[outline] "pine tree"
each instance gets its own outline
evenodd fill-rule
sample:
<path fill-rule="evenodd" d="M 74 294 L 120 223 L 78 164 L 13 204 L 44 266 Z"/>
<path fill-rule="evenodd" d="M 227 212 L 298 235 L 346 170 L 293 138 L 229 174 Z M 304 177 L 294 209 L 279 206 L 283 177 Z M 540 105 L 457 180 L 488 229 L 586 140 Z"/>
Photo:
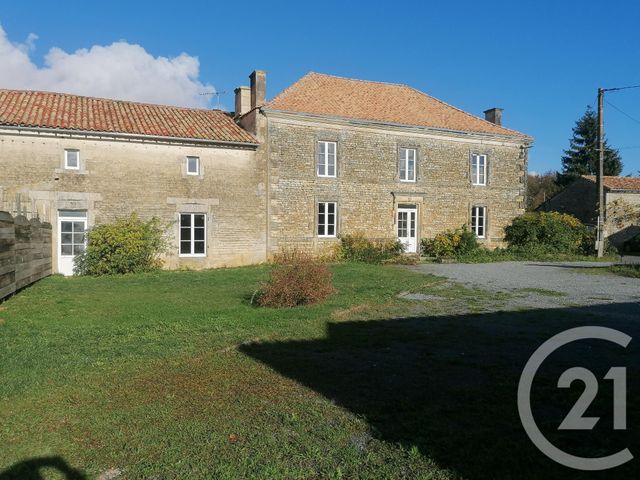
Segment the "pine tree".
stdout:
<path fill-rule="evenodd" d="M 562 159 L 562 172 L 559 176 L 558 183 L 566 185 L 581 175 L 597 175 L 598 167 L 598 120 L 596 114 L 589 105 L 586 112 L 576 123 L 570 143 L 569 149 L 565 150 Z M 604 145 L 604 176 L 616 176 L 620 174 L 623 168 L 621 157 L 618 150 L 610 147 L 605 138 Z"/>

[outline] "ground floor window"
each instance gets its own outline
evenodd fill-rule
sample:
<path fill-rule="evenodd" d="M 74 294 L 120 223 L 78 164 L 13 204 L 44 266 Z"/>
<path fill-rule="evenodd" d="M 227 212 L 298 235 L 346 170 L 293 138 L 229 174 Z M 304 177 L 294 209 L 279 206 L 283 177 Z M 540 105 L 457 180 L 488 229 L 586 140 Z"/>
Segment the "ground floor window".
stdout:
<path fill-rule="evenodd" d="M 486 207 L 482 206 L 473 206 L 471 212 L 471 229 L 475 234 L 479 238 L 485 238 L 486 232 Z"/>
<path fill-rule="evenodd" d="M 319 237 L 336 237 L 336 202 L 318 202 L 317 217 L 317 233 Z"/>
<path fill-rule="evenodd" d="M 180 213 L 180 227 L 179 252 L 180 256 L 206 256 L 206 215 L 201 213 Z"/>

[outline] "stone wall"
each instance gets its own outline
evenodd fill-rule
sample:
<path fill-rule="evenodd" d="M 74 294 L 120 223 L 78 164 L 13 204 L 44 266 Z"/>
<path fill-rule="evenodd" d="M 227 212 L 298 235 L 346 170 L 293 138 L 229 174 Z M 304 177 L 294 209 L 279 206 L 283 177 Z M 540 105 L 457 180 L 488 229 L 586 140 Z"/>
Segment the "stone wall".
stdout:
<path fill-rule="evenodd" d="M 564 189 L 538 207 L 537 211 L 544 211 L 549 212 L 554 211 L 571 214 L 579 219 L 586 225 L 595 226 L 597 222 L 597 191 L 596 184 L 589 180 L 582 178 L 578 178 Z"/>
<path fill-rule="evenodd" d="M 266 113 L 268 144 L 262 150 L 269 162 L 269 246 L 272 253 L 285 246 L 294 245 L 320 252 L 338 240 L 318 238 L 316 234 L 316 201 L 336 201 L 338 205 L 338 234 L 345 234 L 359 231 L 372 238 L 396 238 L 396 207 L 403 203 L 416 204 L 419 216 L 418 238 L 432 237 L 439 232 L 470 223 L 471 206 L 486 206 L 488 211 L 487 238 L 481 241 L 489 247 L 503 245 L 504 228 L 515 217 L 523 213 L 526 175 L 526 146 L 521 139 L 506 139 L 425 132 L 409 128 L 387 128 L 341 123 L 281 114 Z M 337 178 L 321 178 L 316 175 L 316 145 L 319 140 L 337 141 Z M 400 182 L 398 171 L 398 151 L 400 147 L 416 148 L 418 155 L 416 182 Z M 488 181 L 486 186 L 473 186 L 470 177 L 470 157 L 472 153 L 488 155 Z"/>
<path fill-rule="evenodd" d="M 53 266 L 57 267 L 57 210 L 87 210 L 88 227 L 136 212 L 144 219 L 157 215 L 167 226 L 167 233 L 172 246 L 164 261 L 168 268 L 202 268 L 245 265 L 262 262 L 265 258 L 265 172 L 252 147 L 209 146 L 190 144 L 139 142 L 89 137 L 57 136 L 19 133 L 0 129 L 0 197 L 5 209 L 11 210 L 17 195 L 29 210 L 53 224 Z M 178 216 L 180 212 L 207 212 L 207 257 L 178 257 Z M 64 170 L 64 149 L 78 149 L 80 153 L 80 169 Z M 186 159 L 187 155 L 200 157 L 201 173 L 197 176 L 186 175 Z"/>
<path fill-rule="evenodd" d="M 595 182 L 584 178 L 578 178 L 559 193 L 538 207 L 537 211 L 554 211 L 571 214 L 575 216 L 588 226 L 596 227 L 598 215 L 597 206 L 597 186 Z M 605 216 L 606 220 L 605 235 L 614 247 L 621 247 L 625 241 L 640 233 L 640 228 L 637 224 L 637 218 L 625 219 L 617 218 L 621 209 L 616 207 L 616 203 L 620 202 L 629 208 L 636 211 L 640 210 L 640 192 L 628 191 L 611 191 L 605 188 Z"/>
<path fill-rule="evenodd" d="M 12 217 L 9 213 L 0 211 L 0 300 L 20 289 L 52 273 L 51 248 L 52 230 L 50 223 L 42 223 L 36 219 L 29 220 L 23 216 Z"/>

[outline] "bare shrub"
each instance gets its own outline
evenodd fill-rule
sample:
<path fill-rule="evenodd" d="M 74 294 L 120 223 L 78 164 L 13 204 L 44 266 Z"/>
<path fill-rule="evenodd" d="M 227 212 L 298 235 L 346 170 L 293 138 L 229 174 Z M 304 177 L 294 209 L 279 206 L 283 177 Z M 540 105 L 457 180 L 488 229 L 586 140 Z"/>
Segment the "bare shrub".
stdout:
<path fill-rule="evenodd" d="M 264 307 L 281 308 L 313 304 L 321 302 L 336 291 L 333 285 L 333 274 L 326 265 L 316 260 L 306 253 L 293 249 L 282 252 L 274 257 L 274 264 L 270 273 L 270 278 L 260 289 L 257 296 L 257 304 Z"/>

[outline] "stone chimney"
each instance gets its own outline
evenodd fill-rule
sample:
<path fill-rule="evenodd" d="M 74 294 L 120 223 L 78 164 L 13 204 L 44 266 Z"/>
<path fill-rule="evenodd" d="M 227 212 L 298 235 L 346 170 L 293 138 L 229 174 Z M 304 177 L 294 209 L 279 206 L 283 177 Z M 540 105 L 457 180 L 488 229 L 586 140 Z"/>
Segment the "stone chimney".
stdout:
<path fill-rule="evenodd" d="M 246 114 L 251 108 L 251 88 L 246 86 L 242 86 L 235 89 L 235 116 L 237 117 Z"/>
<path fill-rule="evenodd" d="M 266 98 L 266 72 L 259 70 L 255 70 L 250 76 L 251 109 L 264 105 Z"/>
<path fill-rule="evenodd" d="M 485 120 L 486 120 L 499 126 L 503 125 L 502 124 L 502 115 L 503 109 L 501 108 L 492 108 L 484 111 L 485 116 Z"/>

